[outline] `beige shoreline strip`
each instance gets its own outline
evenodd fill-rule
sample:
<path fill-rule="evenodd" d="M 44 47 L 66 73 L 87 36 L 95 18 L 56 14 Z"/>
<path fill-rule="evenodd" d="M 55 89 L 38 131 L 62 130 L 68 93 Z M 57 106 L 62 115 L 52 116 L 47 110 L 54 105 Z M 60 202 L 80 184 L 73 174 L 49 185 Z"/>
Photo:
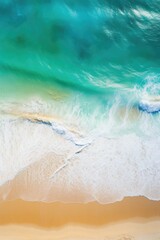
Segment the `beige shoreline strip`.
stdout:
<path fill-rule="evenodd" d="M 158 240 L 160 237 L 160 221 L 152 221 L 145 223 L 133 222 L 124 222 L 112 224 L 107 226 L 104 226 L 100 228 L 96 227 L 78 226 L 72 225 L 66 226 L 60 229 L 48 230 L 39 228 L 35 228 L 31 226 L 18 226 L 14 225 L 6 226 L 0 226 L 0 239 L 7 240 L 15 240 L 13 239 L 20 240 L 58 240 L 62 239 L 79 240 L 124 240 L 137 240 L 141 239 L 141 240 L 145 239 L 150 240 Z"/>
<path fill-rule="evenodd" d="M 47 122 L 55 122 L 63 126 L 63 124 L 65 128 L 66 127 L 64 123 L 60 117 L 54 115 L 50 115 L 39 113 L 25 112 L 17 111 L 13 110 L 15 111 L 1 111 L 0 114 L 9 115 L 14 117 L 23 119 L 24 120 L 31 120 L 29 121 L 34 122 L 39 121 L 46 122 L 47 125 Z M 72 126 L 72 128 L 67 126 L 68 130 L 73 133 L 79 135 L 77 136 L 82 136 L 82 132 L 81 134 L 75 127 L 73 128 Z"/>
<path fill-rule="evenodd" d="M 47 228 L 63 227 L 65 225 L 72 224 L 72 223 L 80 225 L 96 226 L 100 226 L 112 223 L 121 221 L 125 221 L 132 218 L 142 218 L 146 219 L 152 218 L 156 218 L 160 217 L 160 201 L 152 201 L 142 197 L 129 197 L 120 202 L 116 202 L 112 204 L 103 205 L 93 202 L 86 204 L 66 204 L 57 202 L 55 203 L 31 202 L 21 201 L 23 200 L 8 201 L 0 202 L 0 225 L 11 224 L 25 224 L 34 225 Z"/>
<path fill-rule="evenodd" d="M 37 113 L 26 112 L 16 111 L 2 111 L 1 114 L 10 115 L 14 117 L 22 118 L 23 119 L 27 119 L 33 121 L 39 120 L 40 122 L 40 120 L 43 121 L 56 121 L 54 120 L 58 121 L 59 119 L 59 121 L 61 120 L 57 117 L 52 115 L 48 115 Z"/>

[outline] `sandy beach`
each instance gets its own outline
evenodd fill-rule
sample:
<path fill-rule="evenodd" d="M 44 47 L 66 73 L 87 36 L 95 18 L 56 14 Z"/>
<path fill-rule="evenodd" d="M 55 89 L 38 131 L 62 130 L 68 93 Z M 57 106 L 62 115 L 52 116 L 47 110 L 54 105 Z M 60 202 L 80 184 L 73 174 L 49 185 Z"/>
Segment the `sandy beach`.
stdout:
<path fill-rule="evenodd" d="M 160 240 L 160 221 L 152 221 L 146 223 L 124 222 L 101 227 L 102 228 L 83 226 L 79 226 L 69 225 L 64 227 L 57 230 L 46 230 L 39 228 L 34 228 L 31 226 L 19 226 L 13 225 L 2 227 L 0 227 L 0 239 L 9 240 L 33 240 L 50 240 L 54 239 L 58 240 L 62 239 L 75 240 L 73 239 L 82 240 L 126 240 Z"/>
<path fill-rule="evenodd" d="M 19 200 L 7 202 L 0 202 L 0 239 L 32 239 L 36 240 L 43 239 L 101 239 L 106 240 L 113 239 L 122 240 L 139 239 L 137 240 L 148 239 L 156 240 L 160 239 L 160 202 L 152 201 L 142 197 L 136 198 L 127 198 L 122 201 L 111 204 L 103 205 L 94 202 L 86 204 L 75 204 L 53 203 L 48 204 L 40 202 L 27 202 Z"/>

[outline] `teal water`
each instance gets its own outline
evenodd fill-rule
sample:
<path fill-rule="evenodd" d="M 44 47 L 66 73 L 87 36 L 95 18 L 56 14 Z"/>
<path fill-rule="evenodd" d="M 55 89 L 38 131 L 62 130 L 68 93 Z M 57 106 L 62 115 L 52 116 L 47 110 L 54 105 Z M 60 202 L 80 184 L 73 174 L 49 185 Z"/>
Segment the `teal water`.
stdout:
<path fill-rule="evenodd" d="M 79 96 L 79 102 L 82 102 L 81 110 L 85 112 L 89 111 L 92 112 L 94 107 L 101 109 L 101 112 L 107 111 L 118 101 L 120 107 L 127 108 L 129 103 L 129 108 L 150 113 L 157 113 L 160 108 L 159 98 L 160 88 L 160 0 L 151 1 L 147 0 L 130 1 L 80 0 L 75 1 L 71 0 L 24 1 L 14 0 L 2 0 L 0 4 L 0 76 L 1 97 L 22 95 L 26 92 L 27 95 L 35 93 L 53 91 L 54 96 L 54 90 L 73 95 Z M 147 103 L 142 100 L 147 97 Z M 151 106 L 148 97 L 152 99 Z M 154 104 L 156 97 L 156 104 Z"/>
<path fill-rule="evenodd" d="M 0 187 L 0 200 L 19 198 L 32 201 L 55 201 L 80 202 L 97 201 L 101 203 L 108 203 L 121 200 L 127 196 L 144 196 L 154 200 L 160 200 L 160 166 L 159 162 L 160 150 L 160 19 L 160 0 L 18 0 L 0 0 Z"/>

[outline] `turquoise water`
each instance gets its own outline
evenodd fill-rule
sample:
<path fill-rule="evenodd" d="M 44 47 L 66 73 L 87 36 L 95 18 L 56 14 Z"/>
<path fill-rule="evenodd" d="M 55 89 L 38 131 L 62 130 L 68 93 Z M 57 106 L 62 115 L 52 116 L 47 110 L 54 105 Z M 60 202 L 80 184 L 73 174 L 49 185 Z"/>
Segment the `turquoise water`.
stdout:
<path fill-rule="evenodd" d="M 50 91 L 54 92 L 59 91 L 68 95 L 78 96 L 82 111 L 87 112 L 92 112 L 94 107 L 99 108 L 100 112 L 108 111 L 118 100 L 119 104 L 118 108 L 133 108 L 138 111 L 142 111 L 150 113 L 157 113 L 160 108 L 159 98 L 160 88 L 160 0 L 149 1 L 147 0 L 130 1 L 80 0 L 75 1 L 67 0 L 28 1 L 8 0 L 0 2 L 0 25 L 1 29 L 0 38 L 0 76 L 1 98 L 11 96 L 13 98 L 19 95 L 32 95 Z M 143 103 L 144 98 L 148 101 Z"/>
<path fill-rule="evenodd" d="M 97 201 L 101 203 L 107 203 L 121 200 L 126 196 L 144 196 L 154 200 L 160 200 L 160 166 L 159 162 L 160 150 L 160 30 L 160 0 L 27 0 L 0 0 L 0 185 L 5 187 L 0 189 L 0 199 L 12 199 L 16 197 L 32 201 L 55 201 L 78 202 Z"/>

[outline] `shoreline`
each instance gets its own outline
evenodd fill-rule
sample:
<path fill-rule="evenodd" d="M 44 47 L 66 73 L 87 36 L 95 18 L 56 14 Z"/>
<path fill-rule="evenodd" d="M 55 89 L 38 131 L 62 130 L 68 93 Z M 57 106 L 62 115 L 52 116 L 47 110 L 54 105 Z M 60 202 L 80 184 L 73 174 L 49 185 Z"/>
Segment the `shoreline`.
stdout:
<path fill-rule="evenodd" d="M 21 200 L 18 200 L 0 203 L 0 239 L 7 240 L 53 240 L 67 239 L 70 240 L 115 240 L 156 240 L 160 239 L 160 201 L 156 202 L 142 197 L 127 198 L 122 201 L 111 204 L 103 205 L 94 202 L 86 204 L 76 204 L 52 203 L 30 202 L 25 202 Z"/>
<path fill-rule="evenodd" d="M 56 229 L 48 230 L 40 228 L 33 228 L 33 226 L 19 226 L 13 225 L 2 227 L 0 225 L 0 239 L 7 240 L 17 239 L 20 240 L 58 240 L 62 239 L 75 240 L 129 240 L 158 240 L 160 237 L 160 220 L 158 221 L 151 221 L 147 223 L 127 222 L 122 222 L 106 226 L 101 227 L 91 228 L 84 226 L 79 226 L 69 225 L 64 227 L 60 229 Z"/>
<path fill-rule="evenodd" d="M 148 219 L 154 219 L 160 217 L 160 201 L 153 201 L 143 197 L 128 197 L 122 201 L 109 204 L 102 205 L 96 202 L 92 202 L 84 204 L 76 203 L 64 203 L 56 202 L 52 203 L 36 202 L 28 202 L 21 200 L 8 201 L 0 202 L 0 225 L 17 224 L 28 224 L 50 229 L 51 228 L 55 228 L 74 223 L 80 225 L 97 226 L 101 226 L 117 222 L 126 221 L 129 219 L 141 219 L 144 221 Z"/>

